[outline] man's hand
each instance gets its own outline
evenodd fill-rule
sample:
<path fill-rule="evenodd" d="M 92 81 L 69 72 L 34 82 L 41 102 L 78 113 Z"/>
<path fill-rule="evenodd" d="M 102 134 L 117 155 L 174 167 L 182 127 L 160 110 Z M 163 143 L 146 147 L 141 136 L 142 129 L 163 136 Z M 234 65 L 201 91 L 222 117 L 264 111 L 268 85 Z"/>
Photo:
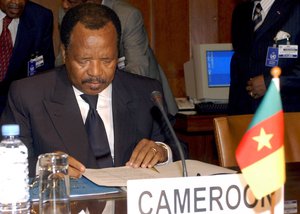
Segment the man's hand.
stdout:
<path fill-rule="evenodd" d="M 69 166 L 68 171 L 69 176 L 75 178 L 80 178 L 85 171 L 85 169 L 86 169 L 84 165 L 74 158 L 72 156 L 68 155 L 68 162 Z M 63 154 L 67 154 L 61 151 L 56 151 L 56 153 Z"/>
<path fill-rule="evenodd" d="M 252 98 L 257 99 L 261 97 L 265 94 L 266 90 L 266 88 L 263 75 L 260 75 L 250 79 L 247 83 L 246 89 L 248 93 Z"/>
<path fill-rule="evenodd" d="M 126 166 L 130 166 L 136 168 L 140 167 L 144 168 L 149 167 L 147 168 L 151 168 L 158 163 L 167 161 L 168 156 L 167 151 L 165 148 L 151 140 L 146 139 L 142 139 L 135 148 L 132 154 L 130 159 L 126 164 Z"/>
<path fill-rule="evenodd" d="M 70 156 L 68 157 L 69 167 L 68 173 L 70 177 L 76 178 L 80 178 L 85 171 L 85 169 L 86 169 L 84 165 L 74 158 Z"/>

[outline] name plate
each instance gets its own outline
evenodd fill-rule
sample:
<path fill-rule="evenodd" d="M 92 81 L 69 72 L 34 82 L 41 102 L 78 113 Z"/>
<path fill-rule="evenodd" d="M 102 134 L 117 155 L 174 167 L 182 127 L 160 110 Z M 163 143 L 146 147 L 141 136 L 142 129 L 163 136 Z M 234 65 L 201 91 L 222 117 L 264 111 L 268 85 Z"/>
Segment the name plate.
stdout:
<path fill-rule="evenodd" d="M 259 200 L 255 199 L 249 187 L 244 180 L 242 174 L 228 174 L 226 175 L 203 176 L 195 177 L 165 178 L 159 179 L 152 179 L 130 180 L 127 183 L 127 213 L 134 214 L 155 214 L 190 213 L 216 213 L 220 214 L 224 213 L 237 214 L 260 213 L 264 214 L 271 213 L 271 204 L 274 203 L 274 213 L 284 213 L 284 201 L 283 188 L 275 192 L 273 201 L 269 195 Z"/>

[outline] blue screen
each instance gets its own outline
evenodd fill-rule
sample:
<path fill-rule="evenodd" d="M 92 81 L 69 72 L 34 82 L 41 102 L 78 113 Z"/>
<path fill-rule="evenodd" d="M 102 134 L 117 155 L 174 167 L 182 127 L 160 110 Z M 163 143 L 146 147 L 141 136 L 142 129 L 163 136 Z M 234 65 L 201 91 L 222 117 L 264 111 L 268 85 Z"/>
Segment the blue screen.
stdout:
<path fill-rule="evenodd" d="M 234 52 L 232 51 L 223 51 L 217 50 L 219 51 L 207 51 L 206 54 L 207 70 L 208 82 L 208 86 L 211 87 L 218 87 L 229 86 L 230 84 L 230 63 L 232 56 Z"/>

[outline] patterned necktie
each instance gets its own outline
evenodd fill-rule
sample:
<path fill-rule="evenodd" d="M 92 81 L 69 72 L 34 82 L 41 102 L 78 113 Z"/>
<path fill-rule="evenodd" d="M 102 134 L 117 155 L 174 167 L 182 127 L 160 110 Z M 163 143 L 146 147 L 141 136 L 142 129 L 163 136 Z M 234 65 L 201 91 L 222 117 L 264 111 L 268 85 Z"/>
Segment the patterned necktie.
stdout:
<path fill-rule="evenodd" d="M 96 109 L 98 99 L 98 95 L 92 95 L 82 94 L 81 96 L 83 100 L 89 104 L 89 110 L 85 123 L 85 127 L 87 132 L 90 145 L 94 153 L 99 168 L 112 167 L 113 163 L 109 146 L 109 144 L 107 136 L 105 129 L 104 124 Z"/>
<path fill-rule="evenodd" d="M 8 28 L 8 25 L 11 23 L 12 19 L 6 16 L 3 20 L 3 25 L 2 32 L 0 36 L 0 81 L 2 81 L 5 77 L 7 70 L 10 58 L 12 54 L 13 45 L 12 40 L 11 34 Z"/>
<path fill-rule="evenodd" d="M 255 32 L 262 23 L 262 9 L 263 11 L 261 4 L 259 3 L 257 3 L 255 9 L 254 8 L 253 20 L 254 26 L 254 30 Z"/>

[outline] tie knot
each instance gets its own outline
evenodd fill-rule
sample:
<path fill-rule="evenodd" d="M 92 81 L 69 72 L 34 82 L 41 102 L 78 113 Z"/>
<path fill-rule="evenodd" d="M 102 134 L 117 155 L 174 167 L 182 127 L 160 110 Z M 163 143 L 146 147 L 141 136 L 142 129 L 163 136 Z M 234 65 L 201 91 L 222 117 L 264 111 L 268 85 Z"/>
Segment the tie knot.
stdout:
<path fill-rule="evenodd" d="M 83 94 L 81 95 L 80 95 L 84 101 L 88 103 L 90 107 L 90 108 L 95 109 L 96 109 L 98 99 L 98 95 L 91 95 Z"/>
<path fill-rule="evenodd" d="M 255 26 L 254 29 L 255 30 L 261 25 L 262 21 L 262 11 L 263 9 L 260 3 L 259 3 L 257 4 L 256 4 L 253 15 L 253 19 L 254 25 Z"/>
<path fill-rule="evenodd" d="M 7 17 L 9 16 L 5 16 L 3 20 L 3 29 L 7 28 L 10 23 L 11 23 L 12 19 L 12 18 Z"/>
<path fill-rule="evenodd" d="M 260 2 L 258 2 L 255 7 L 255 12 L 253 13 L 261 13 L 261 12 L 263 9 Z"/>

